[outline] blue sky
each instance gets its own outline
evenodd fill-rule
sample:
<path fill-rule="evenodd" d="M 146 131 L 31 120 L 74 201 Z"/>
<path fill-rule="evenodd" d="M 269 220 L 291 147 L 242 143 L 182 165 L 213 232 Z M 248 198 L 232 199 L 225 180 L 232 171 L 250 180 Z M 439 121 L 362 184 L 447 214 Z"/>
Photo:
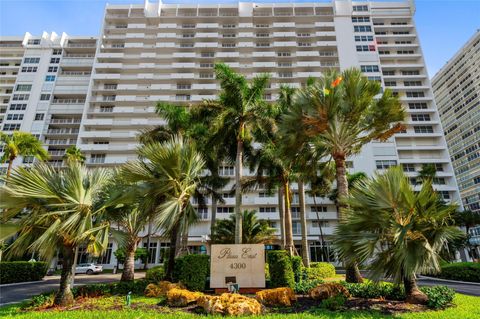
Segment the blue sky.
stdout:
<path fill-rule="evenodd" d="M 99 35 L 105 3 L 143 3 L 143 0 L 6 0 L 0 0 L 0 35 L 22 35 L 27 31 L 33 34 L 40 34 L 44 31 L 54 31 L 58 33 L 65 32 L 71 35 Z M 434 75 L 473 34 L 480 26 L 480 0 L 416 0 L 417 9 L 415 18 L 430 77 Z M 196 1 L 192 0 L 169 0 L 164 3 L 204 3 L 235 2 L 237 1 L 207 0 Z M 260 2 L 281 2 L 279 1 L 256 1 Z"/>

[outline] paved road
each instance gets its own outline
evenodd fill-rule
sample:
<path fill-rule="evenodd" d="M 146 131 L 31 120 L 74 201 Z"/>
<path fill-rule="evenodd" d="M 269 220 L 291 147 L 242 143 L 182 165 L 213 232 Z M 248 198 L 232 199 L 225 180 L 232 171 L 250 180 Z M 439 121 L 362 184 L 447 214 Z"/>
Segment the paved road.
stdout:
<path fill-rule="evenodd" d="M 44 280 L 32 283 L 21 283 L 10 286 L 4 286 L 0 285 L 0 306 L 18 302 L 28 299 L 35 295 L 55 290 L 58 288 L 60 276 L 47 276 Z M 120 280 L 120 274 L 99 274 L 97 275 L 76 275 L 75 280 L 75 286 L 79 286 L 87 284 L 115 282 Z M 135 278 L 143 278 L 145 275 L 144 271 L 139 273 L 135 273 Z"/>

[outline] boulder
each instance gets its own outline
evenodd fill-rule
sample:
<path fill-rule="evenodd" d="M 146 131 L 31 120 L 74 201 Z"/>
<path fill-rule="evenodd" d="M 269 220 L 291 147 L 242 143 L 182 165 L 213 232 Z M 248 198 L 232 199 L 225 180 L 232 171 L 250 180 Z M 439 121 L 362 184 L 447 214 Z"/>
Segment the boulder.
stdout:
<path fill-rule="evenodd" d="M 292 302 L 296 301 L 296 297 L 294 292 L 291 288 L 287 287 L 280 287 L 282 288 L 269 289 L 260 291 L 256 293 L 256 299 L 260 302 L 265 305 L 274 306 L 291 306 Z"/>
<path fill-rule="evenodd" d="M 214 315 L 242 316 L 245 315 L 258 315 L 262 313 L 262 306 L 257 300 L 237 294 L 225 293 L 219 296 L 209 296 L 205 295 L 200 297 L 197 301 L 197 305 L 201 307 L 208 313 Z"/>
<path fill-rule="evenodd" d="M 203 296 L 203 293 L 197 292 L 192 292 L 188 290 L 184 289 L 172 288 L 166 293 L 167 301 L 168 305 L 175 307 L 183 307 L 195 302 L 197 302 L 198 299 Z"/>
<path fill-rule="evenodd" d="M 350 295 L 347 289 L 342 285 L 338 283 L 323 283 L 325 284 L 321 284 L 314 288 L 310 291 L 310 297 L 316 300 L 322 300 L 339 295 L 340 294 L 341 294 L 348 298 Z"/>
<path fill-rule="evenodd" d="M 161 281 L 160 283 L 156 284 L 148 284 L 144 292 L 144 295 L 148 297 L 155 297 L 166 296 L 166 295 L 169 290 L 174 288 L 183 289 L 185 288 L 182 284 L 178 283 L 173 283 L 166 281 Z"/>

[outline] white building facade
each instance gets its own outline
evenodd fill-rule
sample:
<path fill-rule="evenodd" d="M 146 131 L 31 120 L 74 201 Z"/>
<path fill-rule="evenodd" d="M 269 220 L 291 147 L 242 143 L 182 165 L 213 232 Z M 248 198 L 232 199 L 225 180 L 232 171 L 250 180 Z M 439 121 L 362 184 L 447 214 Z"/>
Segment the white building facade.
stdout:
<path fill-rule="evenodd" d="M 250 78 L 260 73 L 271 73 L 271 82 L 264 99 L 275 102 L 281 84 L 300 87 L 312 76 L 317 78 L 328 69 L 342 70 L 352 67 L 360 68 L 370 79 L 379 81 L 398 95 L 407 112 L 406 130 L 383 143 L 377 142 L 365 146 L 361 154 L 349 160 L 350 171 L 362 171 L 370 175 L 394 165 L 401 165 L 416 185 L 415 177 L 424 164 L 436 164 L 437 170 L 434 187 L 448 200 L 458 203 L 459 197 L 454 174 L 439 118 L 413 18 L 415 9 L 412 1 L 396 2 L 361 2 L 345 0 L 335 0 L 326 2 L 287 4 L 263 4 L 249 3 L 206 5 L 175 5 L 148 1 L 141 5 L 107 5 L 90 76 L 85 75 L 89 82 L 76 144 L 87 155 L 87 165 L 111 167 L 136 158 L 137 135 L 139 130 L 164 123 L 154 112 L 156 101 L 181 104 L 196 103 L 216 97 L 219 87 L 213 72 L 213 63 L 224 62 Z M 327 247 L 337 221 L 336 205 L 328 199 L 306 197 L 309 250 L 312 260 L 320 261 L 325 259 Z M 261 219 L 265 219 L 280 232 L 277 194 L 270 195 L 260 189 L 243 194 L 243 209 L 256 209 Z M 189 244 L 192 251 L 202 253 L 207 251 L 211 212 L 209 208 L 199 212 L 200 222 L 189 230 Z M 150 243 L 150 265 L 161 262 L 161 250 L 168 247 L 168 240 L 162 238 L 157 230 Z M 233 213 L 234 201 L 227 186 L 225 190 L 225 204 L 218 204 L 217 218 L 227 218 Z M 298 212 L 298 198 L 295 194 L 292 206 L 294 240 L 300 250 L 300 224 Z M 113 267 L 116 244 L 112 243 L 101 262 Z M 222 175 L 234 177 L 234 164 L 225 164 L 220 171 Z M 252 175 L 247 167 L 243 174 Z M 22 131 L 30 128 L 21 126 Z"/>

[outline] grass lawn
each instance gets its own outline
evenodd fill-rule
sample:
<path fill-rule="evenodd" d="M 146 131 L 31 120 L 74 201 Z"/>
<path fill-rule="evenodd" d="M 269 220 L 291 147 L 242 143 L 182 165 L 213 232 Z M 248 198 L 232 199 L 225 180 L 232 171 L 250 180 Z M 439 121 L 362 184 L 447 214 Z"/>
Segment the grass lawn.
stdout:
<path fill-rule="evenodd" d="M 0 308 L 0 318 L 29 319 L 45 318 L 60 319 L 87 319 L 92 318 L 97 319 L 151 319 L 155 318 L 170 319 L 187 319 L 220 318 L 218 317 L 190 314 L 178 311 L 173 308 L 164 308 L 161 312 L 152 310 L 135 310 L 136 305 L 140 304 L 147 305 L 156 305 L 157 298 L 134 297 L 132 301 L 132 309 L 125 309 L 123 306 L 123 299 L 119 297 L 108 297 L 100 299 L 92 299 L 92 306 L 97 308 L 104 306 L 119 308 L 116 310 L 73 310 L 66 312 L 55 311 L 33 312 L 19 312 L 20 305 L 12 305 Z M 480 318 L 480 297 L 474 297 L 457 294 L 454 301 L 457 306 L 441 311 L 431 311 L 420 313 L 410 313 L 396 316 L 393 318 L 412 319 L 434 319 L 449 318 L 476 319 Z M 266 315 L 250 318 L 275 319 L 292 319 L 296 318 L 303 319 L 345 319 L 349 318 L 358 319 L 392 318 L 393 317 L 374 313 L 355 311 L 332 312 L 318 309 L 312 312 L 295 314 L 276 314 Z"/>

